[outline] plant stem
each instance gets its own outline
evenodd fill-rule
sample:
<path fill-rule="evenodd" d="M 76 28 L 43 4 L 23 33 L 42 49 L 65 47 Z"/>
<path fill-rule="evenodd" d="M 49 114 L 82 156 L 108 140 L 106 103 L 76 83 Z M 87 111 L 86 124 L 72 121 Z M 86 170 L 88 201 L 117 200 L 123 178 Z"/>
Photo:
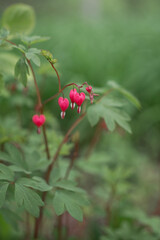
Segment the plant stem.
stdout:
<path fill-rule="evenodd" d="M 31 231 L 30 226 L 30 216 L 28 212 L 26 214 L 26 233 L 25 240 L 30 240 L 30 232 L 31 234 L 30 229 Z"/>
<path fill-rule="evenodd" d="M 70 83 L 64 86 L 58 93 L 44 101 L 43 105 L 44 105 L 49 102 L 55 98 L 61 93 L 62 93 L 64 89 L 70 86 L 75 86 L 79 89 L 83 87 L 85 84 L 88 85 L 86 82 L 81 85 L 80 86 L 74 83 Z"/>
<path fill-rule="evenodd" d="M 97 126 L 93 137 L 87 150 L 86 155 L 85 154 L 86 159 L 88 159 L 92 152 L 99 140 L 102 132 L 102 128 L 101 125 L 102 121 L 99 121 L 98 125 Z"/>
<path fill-rule="evenodd" d="M 61 215 L 57 217 L 58 219 L 58 227 L 57 225 L 58 229 L 58 239 L 56 240 L 62 240 L 63 239 L 62 232 L 62 221 L 63 215 Z"/>
<path fill-rule="evenodd" d="M 45 175 L 45 179 L 48 184 L 50 176 L 50 175 L 52 171 L 54 164 L 56 161 L 62 148 L 64 143 L 67 142 L 68 138 L 71 133 L 76 127 L 84 118 L 86 114 L 87 113 L 83 113 L 74 123 L 67 132 L 59 146 L 53 158 L 52 162 L 49 166 L 47 170 Z M 40 208 L 40 212 L 39 219 L 38 217 L 35 221 L 34 236 L 34 239 L 37 239 L 39 234 L 39 231 L 43 216 L 43 207 Z M 43 192 L 42 197 L 43 202 L 45 202 L 46 197 L 47 193 L 48 192 Z"/>
<path fill-rule="evenodd" d="M 59 93 L 61 90 L 61 84 L 60 77 L 57 70 L 54 66 L 53 63 L 50 62 L 50 63 L 52 67 L 56 73 L 58 79 L 59 87 Z"/>
<path fill-rule="evenodd" d="M 51 164 L 50 164 L 46 173 L 45 179 L 48 183 L 50 175 L 53 168 L 54 164 L 56 161 L 58 157 L 64 143 L 67 142 L 68 138 L 71 133 L 75 128 L 83 119 L 85 117 L 86 113 L 83 113 L 74 123 L 67 132 L 59 146 L 55 154 Z"/>
<path fill-rule="evenodd" d="M 33 77 L 34 83 L 36 90 L 38 102 L 38 105 L 41 110 L 42 107 L 42 103 L 40 93 L 36 79 L 34 71 L 32 66 L 30 60 L 29 60 L 26 58 L 28 64 L 32 73 Z"/>
<path fill-rule="evenodd" d="M 75 146 L 73 154 L 71 158 L 70 164 L 69 165 L 65 174 L 65 179 L 67 179 L 68 178 L 71 171 L 73 167 L 75 161 L 78 155 L 79 148 L 79 144 L 77 140 L 75 143 Z"/>
<path fill-rule="evenodd" d="M 40 109 L 41 114 L 43 114 L 43 107 L 40 93 L 38 85 L 36 79 L 34 71 L 30 61 L 26 58 L 27 61 L 32 73 L 35 86 L 37 95 L 39 109 Z M 49 150 L 47 137 L 45 125 L 42 126 L 44 139 L 45 147 L 46 154 L 48 159 L 50 159 L 50 154 Z"/>

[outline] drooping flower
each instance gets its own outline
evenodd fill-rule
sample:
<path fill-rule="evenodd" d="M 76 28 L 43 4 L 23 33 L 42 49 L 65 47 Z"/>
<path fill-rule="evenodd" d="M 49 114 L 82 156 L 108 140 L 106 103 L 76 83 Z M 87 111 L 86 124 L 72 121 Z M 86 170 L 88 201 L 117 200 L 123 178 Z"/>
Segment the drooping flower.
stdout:
<path fill-rule="evenodd" d="M 61 114 L 61 118 L 64 119 L 66 112 L 65 112 L 67 109 L 69 105 L 69 100 L 67 98 L 59 97 L 58 102 L 59 105 L 62 111 Z"/>
<path fill-rule="evenodd" d="M 69 96 L 71 101 L 71 109 L 73 110 L 75 107 L 75 97 L 77 93 L 77 90 L 76 89 L 72 89 L 70 92 Z"/>
<path fill-rule="evenodd" d="M 77 111 L 79 114 L 81 111 L 81 106 L 85 99 L 85 93 L 81 92 L 82 93 L 77 93 L 75 96 L 75 102 L 78 106 Z"/>
<path fill-rule="evenodd" d="M 46 120 L 45 115 L 41 114 L 40 116 L 38 115 L 34 115 L 32 118 L 33 123 L 38 127 L 37 132 L 38 133 L 40 134 L 40 127 L 44 124 Z"/>
<path fill-rule="evenodd" d="M 88 86 L 87 88 L 86 86 L 86 91 L 90 94 L 92 90 L 92 86 Z"/>

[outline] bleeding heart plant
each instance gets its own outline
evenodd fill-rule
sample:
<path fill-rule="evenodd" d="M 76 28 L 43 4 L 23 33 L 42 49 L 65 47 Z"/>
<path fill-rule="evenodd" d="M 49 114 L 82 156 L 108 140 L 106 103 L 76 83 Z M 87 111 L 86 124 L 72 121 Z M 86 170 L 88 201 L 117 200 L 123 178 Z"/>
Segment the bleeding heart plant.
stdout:
<path fill-rule="evenodd" d="M 59 105 L 62 111 L 61 114 L 61 118 L 64 119 L 66 112 L 65 112 L 69 106 L 69 100 L 67 98 L 59 97 L 58 102 Z"/>
<path fill-rule="evenodd" d="M 71 109 L 73 110 L 75 107 L 75 95 L 77 94 L 77 90 L 76 89 L 72 89 L 74 90 L 71 90 L 69 95 L 71 102 Z"/>
<path fill-rule="evenodd" d="M 34 115 L 32 118 L 33 123 L 38 127 L 37 132 L 39 135 L 40 133 L 40 127 L 44 124 L 46 119 L 44 115 L 42 113 L 39 117 L 39 115 Z"/>

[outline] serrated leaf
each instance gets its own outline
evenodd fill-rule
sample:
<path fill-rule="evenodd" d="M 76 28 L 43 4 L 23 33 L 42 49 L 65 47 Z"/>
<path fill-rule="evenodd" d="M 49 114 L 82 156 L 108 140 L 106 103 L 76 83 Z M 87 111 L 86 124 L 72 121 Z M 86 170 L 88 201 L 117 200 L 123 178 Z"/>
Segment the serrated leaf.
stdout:
<path fill-rule="evenodd" d="M 64 213 L 65 209 L 64 202 L 59 195 L 58 190 L 55 194 L 55 196 L 53 200 L 53 203 L 54 209 L 56 213 L 57 216 L 58 214 L 58 216 Z"/>
<path fill-rule="evenodd" d="M 71 203 L 67 202 L 69 203 L 65 204 L 67 210 L 72 217 L 77 220 L 81 222 L 83 221 L 83 214 L 82 210 L 78 205 Z"/>
<path fill-rule="evenodd" d="M 59 194 L 59 197 L 60 195 L 61 199 L 65 199 L 65 201 L 70 202 L 72 202 L 80 206 L 86 206 L 90 203 L 89 202 L 87 199 L 85 194 L 70 191 L 64 190 L 58 190 Z"/>
<path fill-rule="evenodd" d="M 21 40 L 24 44 L 29 45 L 29 46 L 33 44 L 46 41 L 50 39 L 50 37 L 46 37 L 36 36 L 23 36 Z"/>
<path fill-rule="evenodd" d="M 29 48 L 27 52 L 27 53 L 40 54 L 41 54 L 41 50 L 37 48 Z"/>
<path fill-rule="evenodd" d="M 44 191 L 48 191 L 52 189 L 52 186 L 49 186 L 42 178 L 38 177 L 34 176 L 36 177 L 31 178 L 33 179 L 29 178 L 22 178 L 18 179 L 17 183 L 21 184 L 22 185 L 27 187 L 31 187 L 32 188 L 43 192 Z"/>
<path fill-rule="evenodd" d="M 23 57 L 19 59 L 16 64 L 15 69 L 15 76 L 18 80 L 19 81 L 26 87 L 27 83 L 27 74 L 29 74 L 28 64 L 27 66 L 25 59 Z"/>
<path fill-rule="evenodd" d="M 26 49 L 23 45 L 12 45 L 11 43 L 12 48 L 15 48 L 19 50 L 20 52 L 25 53 Z"/>
<path fill-rule="evenodd" d="M 75 182 L 68 180 L 63 180 L 59 181 L 53 184 L 53 187 L 63 188 L 64 189 L 76 192 L 79 192 L 84 193 L 84 190 L 75 186 L 77 184 Z"/>
<path fill-rule="evenodd" d="M 36 54 L 28 52 L 27 54 L 26 52 L 26 57 L 30 60 L 32 60 L 35 65 L 40 66 L 41 62 L 40 64 L 40 59 Z"/>
<path fill-rule="evenodd" d="M 111 87 L 119 92 L 123 95 L 134 105 L 139 109 L 141 108 L 141 105 L 138 99 L 131 93 L 125 89 L 120 86 L 120 85 L 113 81 L 108 81 L 107 84 Z"/>
<path fill-rule="evenodd" d="M 115 104 L 112 98 L 112 100 L 108 98 L 105 98 L 98 102 L 92 106 L 89 107 L 87 112 L 87 116 L 91 126 L 93 126 L 97 123 L 97 119 L 103 118 L 109 130 L 109 131 L 113 131 L 115 129 L 116 125 L 116 123 L 125 130 L 130 133 L 131 133 L 131 129 L 129 124 L 128 121 L 130 121 L 130 118 L 128 114 L 122 110 L 121 111 L 121 106 L 122 108 L 123 104 L 118 104 L 116 101 Z M 95 119 L 94 117 L 95 114 Z"/>
<path fill-rule="evenodd" d="M 94 106 L 90 106 L 87 111 L 87 116 L 90 123 L 92 127 L 96 125 L 97 124 L 99 120 L 99 116 L 97 112 L 95 111 L 95 107 Z"/>
<path fill-rule="evenodd" d="M 0 152 L 0 158 L 2 158 L 2 160 L 6 161 L 15 165 L 25 170 L 27 170 L 27 166 L 25 161 L 22 157 L 22 154 L 20 152 L 14 145 L 7 143 L 6 145 L 5 143 L 5 148 L 9 155 L 6 154 L 2 152 Z"/>
<path fill-rule="evenodd" d="M 16 183 L 15 184 L 15 198 L 17 205 L 21 206 L 23 205 L 26 210 L 32 215 L 36 217 L 40 216 L 39 215 L 39 207 L 44 205 L 44 204 L 40 197 L 37 193 L 30 189 L 20 184 Z"/>
<path fill-rule="evenodd" d="M 27 174 L 31 174 L 31 172 L 24 169 L 24 168 L 13 165 L 9 166 L 9 168 L 14 172 L 22 172 Z"/>
<path fill-rule="evenodd" d="M 5 201 L 6 194 L 9 184 L 8 182 L 1 182 L 0 185 L 0 209 L 2 207 Z"/>
<path fill-rule="evenodd" d="M 110 116 L 106 114 L 104 117 L 104 119 L 108 129 L 111 131 L 114 131 L 115 127 L 115 123 L 114 120 L 110 114 Z"/>
<path fill-rule="evenodd" d="M 4 180 L 13 181 L 14 179 L 14 174 L 12 170 L 10 169 L 9 168 L 9 167 L 5 165 L 0 163 L 0 180 Z"/>
<path fill-rule="evenodd" d="M 81 207 L 88 205 L 88 203 L 89 203 L 84 194 L 75 192 L 69 190 L 61 189 L 63 190 L 58 189 L 55 194 L 53 201 L 54 208 L 57 215 L 61 215 L 66 209 L 72 217 L 79 221 L 82 221 L 83 219 L 83 213 Z"/>

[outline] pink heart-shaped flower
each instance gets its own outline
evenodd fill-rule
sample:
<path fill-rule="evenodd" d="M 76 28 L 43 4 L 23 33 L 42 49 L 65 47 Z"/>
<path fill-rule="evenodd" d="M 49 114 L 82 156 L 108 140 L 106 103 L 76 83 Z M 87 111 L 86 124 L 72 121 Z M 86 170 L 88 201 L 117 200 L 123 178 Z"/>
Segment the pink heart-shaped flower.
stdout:
<path fill-rule="evenodd" d="M 64 112 L 65 112 L 69 105 L 69 100 L 67 98 L 59 97 L 58 102 L 59 105 L 63 113 Z"/>
<path fill-rule="evenodd" d="M 72 89 L 74 90 L 71 90 L 69 96 L 71 100 L 72 103 L 75 103 L 75 95 L 77 94 L 77 90 L 76 89 Z"/>
<path fill-rule="evenodd" d="M 85 95 L 82 91 L 81 93 L 77 93 L 75 96 L 75 101 L 78 106 L 81 106 L 85 99 Z"/>
<path fill-rule="evenodd" d="M 39 117 L 39 115 L 34 115 L 32 118 L 33 123 L 38 127 L 42 126 L 45 122 L 46 119 L 44 115 L 42 113 Z"/>
<path fill-rule="evenodd" d="M 91 93 L 92 89 L 92 86 L 88 86 L 87 88 L 86 86 L 86 91 L 89 93 Z"/>

